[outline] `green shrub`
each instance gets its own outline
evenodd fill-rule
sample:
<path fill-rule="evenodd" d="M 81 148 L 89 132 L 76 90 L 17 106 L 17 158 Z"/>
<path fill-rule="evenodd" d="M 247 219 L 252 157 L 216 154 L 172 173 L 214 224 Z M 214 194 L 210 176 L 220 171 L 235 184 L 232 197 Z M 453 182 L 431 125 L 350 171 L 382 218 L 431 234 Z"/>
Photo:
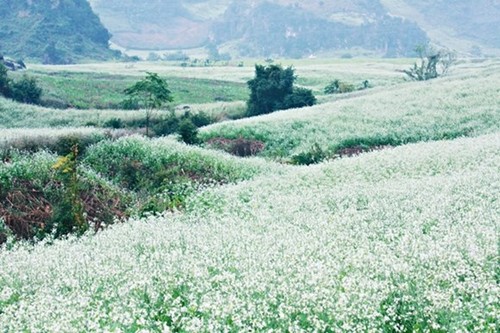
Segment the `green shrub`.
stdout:
<path fill-rule="evenodd" d="M 29 77 L 27 75 L 23 75 L 23 76 L 19 81 L 12 83 L 12 90 L 11 94 L 13 99 L 19 102 L 29 104 L 40 104 L 40 101 L 42 93 L 42 89 L 38 86 L 35 78 Z"/>
<path fill-rule="evenodd" d="M 334 80 L 324 88 L 324 93 L 327 94 L 336 94 L 347 93 L 352 92 L 356 90 L 355 86 L 349 83 L 344 82 L 337 79 L 335 80 Z"/>
<path fill-rule="evenodd" d="M 214 121 L 207 113 L 203 112 L 194 113 L 194 114 L 187 112 L 180 118 L 185 119 L 190 119 L 196 127 L 201 127 L 206 126 L 213 123 Z"/>
<path fill-rule="evenodd" d="M 255 78 L 247 82 L 250 92 L 250 97 L 248 101 L 248 108 L 247 112 L 248 116 L 252 116 L 270 113 L 277 110 L 282 106 L 287 95 L 292 94 L 293 90 L 293 84 L 295 79 L 294 70 L 291 66 L 284 69 L 279 65 L 269 65 L 269 66 L 255 65 Z"/>
<path fill-rule="evenodd" d="M 108 120 L 103 124 L 103 127 L 113 128 L 115 129 L 119 129 L 124 127 L 124 123 L 122 119 L 118 118 L 112 118 Z"/>
<path fill-rule="evenodd" d="M 170 113 L 170 114 L 160 118 L 152 120 L 152 129 L 154 133 L 158 136 L 164 136 L 172 134 L 177 132 L 179 127 L 179 118 L 174 115 L 175 114 Z"/>
<path fill-rule="evenodd" d="M 327 154 L 316 142 L 312 147 L 310 151 L 300 153 L 293 156 L 292 156 L 291 160 L 292 164 L 299 165 L 309 165 L 319 163 L 325 159 L 326 157 L 327 159 Z"/>
<path fill-rule="evenodd" d="M 317 100 L 310 89 L 300 88 L 294 88 L 292 94 L 286 96 L 284 100 L 282 109 L 299 108 L 315 105 Z"/>
<path fill-rule="evenodd" d="M 327 94 L 334 94 L 339 93 L 340 80 L 335 80 L 330 83 L 324 88 L 324 93 Z"/>
<path fill-rule="evenodd" d="M 185 118 L 180 122 L 178 132 L 182 141 L 187 144 L 195 144 L 199 142 L 198 135 L 198 129 L 191 119 L 189 118 Z"/>

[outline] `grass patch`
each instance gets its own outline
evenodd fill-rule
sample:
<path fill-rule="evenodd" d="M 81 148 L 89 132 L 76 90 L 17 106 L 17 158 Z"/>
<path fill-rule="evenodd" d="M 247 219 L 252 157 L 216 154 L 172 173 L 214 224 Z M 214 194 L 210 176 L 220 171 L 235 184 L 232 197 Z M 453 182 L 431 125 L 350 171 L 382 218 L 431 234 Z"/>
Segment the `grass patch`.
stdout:
<path fill-rule="evenodd" d="M 80 109 L 121 109 L 121 103 L 126 97 L 123 91 L 138 81 L 138 76 L 92 72 L 46 71 L 33 70 L 28 73 L 37 79 L 39 86 L 43 89 L 42 104 L 46 106 L 63 108 L 68 107 Z M 246 100 L 248 96 L 246 85 L 241 83 L 210 79 L 197 79 L 165 76 L 174 97 L 174 104 L 198 104 L 216 102 L 226 102 Z"/>

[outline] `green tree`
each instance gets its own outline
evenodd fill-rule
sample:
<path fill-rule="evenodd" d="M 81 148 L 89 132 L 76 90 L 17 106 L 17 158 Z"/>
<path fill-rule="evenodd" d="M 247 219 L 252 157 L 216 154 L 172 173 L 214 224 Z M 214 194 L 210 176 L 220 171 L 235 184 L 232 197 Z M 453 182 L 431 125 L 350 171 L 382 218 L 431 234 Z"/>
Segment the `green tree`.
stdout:
<path fill-rule="evenodd" d="M 286 96 L 292 93 L 293 89 L 293 84 L 295 79 L 294 70 L 291 66 L 284 69 L 279 65 L 272 64 L 268 66 L 258 65 L 255 66 L 255 78 L 251 80 L 247 83 L 251 91 L 249 100 L 248 101 L 248 108 L 247 112 L 249 116 L 253 116 L 257 115 L 270 113 L 278 109 L 283 103 Z"/>
<path fill-rule="evenodd" d="M 136 103 L 145 110 L 146 122 L 146 135 L 149 135 L 150 122 L 155 110 L 160 109 L 165 104 L 173 101 L 172 92 L 169 90 L 167 82 L 156 73 L 147 72 L 147 76 L 143 79 L 132 86 L 124 90 L 124 93 L 129 96 L 127 103 Z"/>
<path fill-rule="evenodd" d="M 316 101 L 311 91 L 303 88 L 294 88 L 294 82 L 296 78 L 293 67 L 284 68 L 279 65 L 271 64 L 267 66 L 256 65 L 255 70 L 255 78 L 251 80 L 247 83 L 251 91 L 249 99 L 247 103 L 248 108 L 246 113 L 250 116 L 265 114 L 278 110 L 313 105 Z"/>
<path fill-rule="evenodd" d="M 11 88 L 12 89 L 11 94 L 12 98 L 17 101 L 22 103 L 33 104 L 40 104 L 40 101 L 42 93 L 42 89 L 38 86 L 35 78 L 29 77 L 27 75 L 23 75 L 23 77 L 18 81 L 12 83 Z"/>

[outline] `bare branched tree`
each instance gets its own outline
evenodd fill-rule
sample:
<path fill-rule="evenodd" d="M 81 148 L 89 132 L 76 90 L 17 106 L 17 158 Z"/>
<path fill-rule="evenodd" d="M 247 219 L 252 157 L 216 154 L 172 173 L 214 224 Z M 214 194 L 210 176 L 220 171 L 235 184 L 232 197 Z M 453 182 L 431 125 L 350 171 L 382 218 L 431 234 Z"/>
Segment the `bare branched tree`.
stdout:
<path fill-rule="evenodd" d="M 407 75 L 411 80 L 422 81 L 433 79 L 443 75 L 447 73 L 456 60 L 456 55 L 454 52 L 447 50 L 441 50 L 437 51 L 428 45 L 416 47 L 416 51 L 419 55 L 420 63 L 416 63 L 409 69 L 400 71 Z"/>

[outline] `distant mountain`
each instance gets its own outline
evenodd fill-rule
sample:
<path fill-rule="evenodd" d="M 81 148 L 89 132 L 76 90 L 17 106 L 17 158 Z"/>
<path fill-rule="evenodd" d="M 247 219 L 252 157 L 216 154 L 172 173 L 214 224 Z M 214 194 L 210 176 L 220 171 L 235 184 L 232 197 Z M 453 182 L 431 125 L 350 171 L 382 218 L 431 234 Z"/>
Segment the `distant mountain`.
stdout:
<path fill-rule="evenodd" d="M 133 49 L 180 49 L 204 46 L 208 42 L 231 49 L 242 55 L 255 56 L 302 56 L 317 52 L 359 49 L 386 56 L 402 56 L 411 54 L 415 46 L 429 40 L 466 52 L 483 48 L 489 50 L 500 49 L 498 21 L 500 14 L 500 3 L 496 0 L 453 0 L 315 0 L 307 1 L 285 0 L 163 0 L 147 1 L 125 0 L 88 0 L 105 25 L 113 34 L 112 41 L 123 47 Z"/>
<path fill-rule="evenodd" d="M 430 40 L 444 46 L 475 55 L 488 54 L 500 54 L 500 2 L 496 0 L 374 0 L 315 0 L 307 1 L 285 0 L 150 0 L 146 1 L 128 0 L 0 0 L 0 52 L 11 57 L 50 63 L 71 63 L 87 59 L 102 60 L 119 56 L 108 48 L 110 40 L 123 48 L 152 50 L 169 49 L 175 50 L 202 47 L 217 47 L 234 55 L 301 57 L 317 54 L 366 54 L 392 57 L 413 55 L 414 47 Z"/>
<path fill-rule="evenodd" d="M 375 1 L 363 1 L 345 1 L 344 7 L 340 2 L 335 6 L 318 3 L 314 5 L 309 4 L 297 5 L 286 5 L 265 1 L 255 4 L 247 4 L 243 2 L 234 2 L 230 5 L 222 18 L 213 25 L 213 33 L 215 41 L 219 44 L 235 42 L 240 54 L 247 56 L 277 56 L 300 57 L 330 50 L 343 50 L 347 52 L 353 48 L 369 50 L 380 55 L 392 57 L 413 55 L 416 45 L 426 43 L 428 39 L 424 31 L 415 24 L 402 18 L 389 16 L 384 12 L 384 8 Z"/>
<path fill-rule="evenodd" d="M 110 34 L 92 10 L 87 0 L 0 0 L 0 52 L 12 57 L 47 63 L 70 63 L 86 59 L 103 60 L 116 56 L 116 52 L 110 51 L 109 46 Z"/>
<path fill-rule="evenodd" d="M 113 33 L 113 42 L 126 48 L 143 49 L 168 49 L 191 48 L 202 46 L 209 41 L 218 45 L 233 44 L 232 49 L 245 56 L 279 56 L 300 57 L 323 51 L 336 50 L 363 49 L 387 56 L 402 56 L 413 54 L 414 46 L 428 41 L 425 32 L 412 22 L 403 18 L 388 16 L 385 8 L 376 0 L 311 1 L 300 4 L 295 1 L 276 0 L 272 1 L 246 0 L 161 0 L 145 2 L 130 0 L 90 0 L 91 4 L 104 23 Z"/>

